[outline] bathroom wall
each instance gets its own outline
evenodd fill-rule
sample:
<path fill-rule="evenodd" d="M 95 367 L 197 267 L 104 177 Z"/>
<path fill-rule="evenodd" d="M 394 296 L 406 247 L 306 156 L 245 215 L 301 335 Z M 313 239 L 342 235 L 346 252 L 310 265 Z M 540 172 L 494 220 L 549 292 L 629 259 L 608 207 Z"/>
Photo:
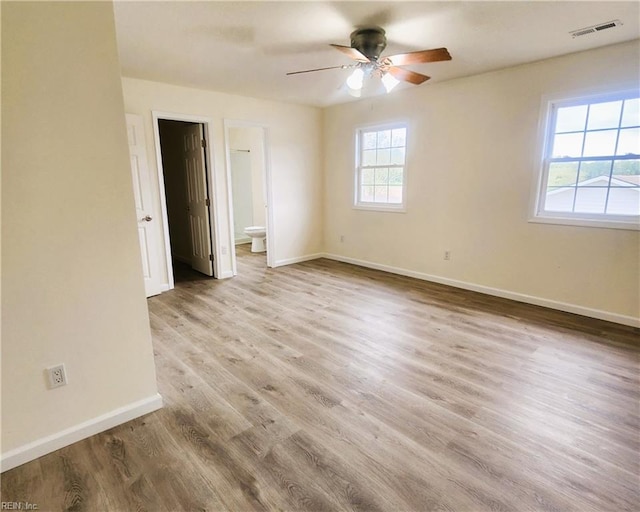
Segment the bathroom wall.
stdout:
<path fill-rule="evenodd" d="M 241 149 L 230 149 L 230 171 L 232 184 L 234 235 L 236 244 L 249 242 L 250 238 L 244 233 L 244 229 L 248 226 L 254 226 L 253 213 L 253 187 L 252 182 L 251 155 L 249 150 Z"/>
<path fill-rule="evenodd" d="M 266 226 L 264 175 L 264 163 L 263 129 L 258 127 L 229 127 L 229 146 L 232 153 L 232 180 L 236 163 L 241 165 L 237 170 L 239 180 L 244 190 L 234 190 L 234 218 L 239 224 L 243 224 L 242 219 L 248 218 L 250 212 L 250 226 Z M 248 155 L 247 162 L 250 168 L 246 171 L 241 167 L 245 163 L 243 155 Z M 236 232 L 242 233 L 245 226 L 237 225 Z M 246 175 L 247 180 L 240 179 Z M 238 188 L 235 183 L 233 185 Z"/>

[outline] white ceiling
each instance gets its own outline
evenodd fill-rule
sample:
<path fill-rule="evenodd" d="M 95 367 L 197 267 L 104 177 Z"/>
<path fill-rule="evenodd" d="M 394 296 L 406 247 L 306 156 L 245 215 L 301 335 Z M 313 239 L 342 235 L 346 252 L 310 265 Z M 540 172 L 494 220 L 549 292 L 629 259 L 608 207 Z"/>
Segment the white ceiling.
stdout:
<path fill-rule="evenodd" d="M 329 43 L 350 46 L 349 34 L 358 26 L 378 25 L 386 29 L 388 45 L 382 56 L 447 46 L 453 61 L 415 65 L 406 67 L 430 76 L 431 80 L 420 86 L 402 84 L 397 88 L 426 87 L 431 83 L 640 38 L 640 2 L 565 2 L 561 1 L 473 2 L 444 1 L 436 2 L 327 2 L 315 1 L 293 2 L 201 2 L 115 1 L 115 14 L 122 73 L 126 76 L 243 95 L 320 106 L 324 106 L 353 100 L 343 85 L 350 71 L 339 69 L 286 77 L 286 72 L 352 63 L 347 57 L 330 47 Z M 617 19 L 622 20 L 622 26 L 575 38 L 569 36 L 570 31 Z M 378 80 L 370 79 L 362 96 L 384 93 Z"/>

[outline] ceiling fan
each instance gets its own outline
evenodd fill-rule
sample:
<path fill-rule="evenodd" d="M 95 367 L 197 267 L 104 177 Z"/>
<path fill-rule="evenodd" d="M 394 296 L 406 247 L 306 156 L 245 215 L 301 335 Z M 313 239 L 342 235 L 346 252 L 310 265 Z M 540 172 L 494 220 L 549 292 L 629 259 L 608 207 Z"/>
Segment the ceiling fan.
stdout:
<path fill-rule="evenodd" d="M 350 34 L 351 47 L 334 44 L 330 45 L 357 62 L 353 64 L 327 67 L 287 73 L 287 75 L 292 75 L 334 69 L 342 69 L 355 68 L 354 72 L 347 80 L 347 86 L 352 90 L 358 91 L 362 88 L 364 76 L 379 76 L 388 93 L 401 81 L 417 85 L 421 84 L 430 78 L 429 76 L 399 67 L 406 65 L 451 60 L 451 56 L 446 48 L 417 51 L 389 56 L 380 57 L 387 44 L 385 32 L 381 27 L 359 28 Z"/>

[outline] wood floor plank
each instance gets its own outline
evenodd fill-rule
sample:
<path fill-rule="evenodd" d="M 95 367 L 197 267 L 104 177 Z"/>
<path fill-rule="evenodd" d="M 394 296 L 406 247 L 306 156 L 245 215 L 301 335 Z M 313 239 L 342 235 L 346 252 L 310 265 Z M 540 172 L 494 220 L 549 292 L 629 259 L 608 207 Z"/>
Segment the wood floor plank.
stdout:
<path fill-rule="evenodd" d="M 323 259 L 267 270 L 264 254 L 250 253 L 247 246 L 238 246 L 238 277 L 217 282 L 176 264 L 176 289 L 148 300 L 159 387 L 166 407 L 2 474 L 2 501 L 36 502 L 41 510 L 107 511 L 272 510 L 617 512 L 638 510 L 640 493 L 640 339 L 635 329 Z"/>

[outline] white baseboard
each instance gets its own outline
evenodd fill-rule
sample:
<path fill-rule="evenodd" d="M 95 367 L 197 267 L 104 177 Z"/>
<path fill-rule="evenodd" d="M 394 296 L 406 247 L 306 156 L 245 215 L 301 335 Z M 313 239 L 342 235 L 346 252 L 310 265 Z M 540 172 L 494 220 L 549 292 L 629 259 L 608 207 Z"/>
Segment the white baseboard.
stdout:
<path fill-rule="evenodd" d="M 235 245 L 241 245 L 249 243 L 251 243 L 251 238 L 249 237 L 245 237 L 247 238 L 241 238 L 235 239 L 234 244 Z"/>
<path fill-rule="evenodd" d="M 366 261 L 334 254 L 325 253 L 320 256 L 333 260 L 343 262 L 405 276 L 490 295 L 571 313 L 612 322 L 633 327 L 640 327 L 640 318 L 585 307 L 553 300 L 485 286 L 405 269 Z"/>
<path fill-rule="evenodd" d="M 215 277 L 218 279 L 224 279 L 233 277 L 234 275 L 232 270 L 226 270 L 228 271 L 224 271 L 219 275 Z"/>
<path fill-rule="evenodd" d="M 0 472 L 4 472 L 86 438 L 162 408 L 162 397 L 157 393 L 152 396 L 117 409 L 49 436 L 40 439 L 4 453 L 0 459 Z"/>
<path fill-rule="evenodd" d="M 273 268 L 292 264 L 297 263 L 308 261 L 324 257 L 330 257 L 323 253 L 317 253 L 313 254 L 296 257 L 280 260 L 274 262 Z"/>

